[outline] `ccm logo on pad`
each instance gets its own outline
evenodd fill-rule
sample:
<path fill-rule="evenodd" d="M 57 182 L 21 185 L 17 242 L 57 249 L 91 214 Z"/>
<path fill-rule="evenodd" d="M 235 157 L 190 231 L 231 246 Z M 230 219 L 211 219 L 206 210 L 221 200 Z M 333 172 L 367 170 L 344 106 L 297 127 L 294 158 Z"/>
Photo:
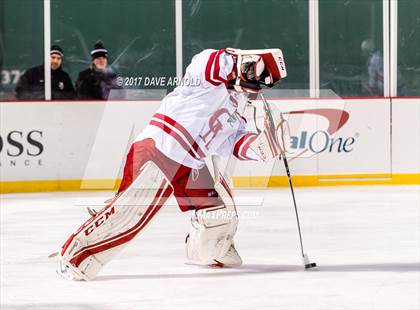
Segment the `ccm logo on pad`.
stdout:
<path fill-rule="evenodd" d="M 91 234 L 95 229 L 103 224 L 111 215 L 115 214 L 115 208 L 113 207 L 109 210 L 105 211 L 105 213 L 98 217 L 89 227 L 84 230 L 85 235 L 87 236 Z"/>

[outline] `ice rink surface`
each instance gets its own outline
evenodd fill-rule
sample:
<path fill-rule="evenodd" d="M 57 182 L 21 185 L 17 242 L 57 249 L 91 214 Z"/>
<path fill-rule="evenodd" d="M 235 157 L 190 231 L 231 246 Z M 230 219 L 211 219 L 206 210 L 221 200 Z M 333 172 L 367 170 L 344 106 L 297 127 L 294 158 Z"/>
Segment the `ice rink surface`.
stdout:
<path fill-rule="evenodd" d="M 62 310 L 97 309 L 105 310 L 156 309 L 401 309 L 420 309 L 420 186 L 368 186 L 352 187 L 298 188 L 296 192 L 301 218 L 305 248 L 311 260 L 319 265 L 318 271 L 304 271 L 301 263 L 296 224 L 291 198 L 287 188 L 263 190 L 236 190 L 240 220 L 236 240 L 237 248 L 244 261 L 243 267 L 236 269 L 222 269 L 202 268 L 184 264 L 184 239 L 189 227 L 189 214 L 180 212 L 173 203 L 166 206 L 145 232 L 140 235 L 114 260 L 105 267 L 94 282 L 69 282 L 58 277 L 55 272 L 58 259 L 46 257 L 57 250 L 72 232 L 89 217 L 84 204 L 95 204 L 112 196 L 111 192 L 83 192 L 11 194 L 1 196 L 1 310 L 34 309 Z"/>

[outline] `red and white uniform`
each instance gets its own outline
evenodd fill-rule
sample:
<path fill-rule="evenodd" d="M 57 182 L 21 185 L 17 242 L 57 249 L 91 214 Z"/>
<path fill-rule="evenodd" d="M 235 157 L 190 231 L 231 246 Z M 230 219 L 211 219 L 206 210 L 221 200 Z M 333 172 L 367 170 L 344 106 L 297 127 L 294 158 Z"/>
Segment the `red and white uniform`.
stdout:
<path fill-rule="evenodd" d="M 160 107 L 146 127 L 135 140 L 127 156 L 124 171 L 123 179 L 119 189 L 119 194 L 127 189 L 139 174 L 140 167 L 148 161 L 154 161 L 170 181 L 175 196 L 182 211 L 204 208 L 222 204 L 214 187 L 213 178 L 205 165 L 204 158 L 211 155 L 229 156 L 233 155 L 242 160 L 258 160 L 258 156 L 248 147 L 258 135 L 245 131 L 246 121 L 242 114 L 247 103 L 245 94 L 227 89 L 226 81 L 234 66 L 233 58 L 223 50 L 212 50 L 208 49 L 194 56 L 191 64 L 187 68 L 184 78 L 184 84 L 178 87 L 164 98 Z M 198 177 L 191 169 L 198 169 Z"/>
<path fill-rule="evenodd" d="M 255 139 L 256 134 L 245 131 L 246 120 L 242 115 L 247 101 L 244 94 L 233 91 L 227 90 L 227 78 L 234 68 L 234 64 L 232 56 L 223 50 L 215 50 L 207 49 L 194 56 L 191 63 L 187 68 L 184 78 L 184 85 L 179 86 L 164 98 L 160 107 L 142 133 L 137 137 L 136 141 L 152 138 L 160 151 L 169 158 L 187 167 L 199 169 L 204 166 L 204 158 L 210 155 L 228 156 L 232 154 L 242 160 L 258 160 L 258 156 L 249 148 L 249 144 Z"/>
<path fill-rule="evenodd" d="M 237 72 L 240 62 L 235 64 L 233 56 L 224 50 L 209 50 L 197 54 L 187 68 L 183 83 L 163 99 L 162 104 L 149 123 L 132 145 L 127 155 L 121 185 L 115 198 L 99 212 L 95 214 L 86 222 L 65 242 L 60 253 L 60 265 L 59 274 L 71 279 L 93 279 L 102 267 L 131 240 L 144 229 L 165 203 L 169 196 L 174 195 L 182 211 L 195 210 L 190 233 L 186 241 L 186 252 L 188 261 L 202 265 L 239 266 L 242 261 L 233 244 L 233 239 L 237 225 L 237 216 L 235 206 L 224 201 L 233 201 L 232 193 L 223 180 L 215 186 L 213 179 L 203 159 L 210 155 L 229 156 L 233 155 L 242 160 L 258 160 L 259 156 L 250 148 L 250 144 L 257 138 L 257 134 L 245 131 L 246 120 L 242 115 L 247 104 L 247 99 L 243 92 L 227 90 L 227 80 L 238 78 Z M 280 78 L 280 62 L 275 60 L 282 51 L 278 50 L 256 50 L 251 52 L 262 53 L 261 58 L 268 67 L 275 65 L 275 70 L 269 70 L 271 76 L 265 76 L 273 83 Z M 239 59 L 250 54 L 239 50 L 233 50 Z M 235 216 L 226 217 L 218 215 L 221 210 Z M 255 65 L 253 72 L 258 72 L 259 66 Z M 242 86 L 239 80 L 235 87 Z M 155 188 L 155 182 L 162 185 Z"/>

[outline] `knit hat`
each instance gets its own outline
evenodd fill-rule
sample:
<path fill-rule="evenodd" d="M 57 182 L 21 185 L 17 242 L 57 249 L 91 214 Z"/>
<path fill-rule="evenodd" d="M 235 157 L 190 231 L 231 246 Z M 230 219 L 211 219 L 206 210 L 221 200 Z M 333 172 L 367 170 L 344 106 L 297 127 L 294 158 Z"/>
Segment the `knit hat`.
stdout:
<path fill-rule="evenodd" d="M 90 54 L 91 54 L 92 60 L 98 57 L 103 57 L 107 58 L 108 56 L 108 52 L 105 48 L 102 41 L 97 41 L 95 44 L 93 49 Z"/>
<path fill-rule="evenodd" d="M 57 54 L 61 56 L 62 58 L 64 55 L 63 51 L 60 46 L 56 45 L 52 45 L 50 51 L 50 55 L 55 54 Z"/>

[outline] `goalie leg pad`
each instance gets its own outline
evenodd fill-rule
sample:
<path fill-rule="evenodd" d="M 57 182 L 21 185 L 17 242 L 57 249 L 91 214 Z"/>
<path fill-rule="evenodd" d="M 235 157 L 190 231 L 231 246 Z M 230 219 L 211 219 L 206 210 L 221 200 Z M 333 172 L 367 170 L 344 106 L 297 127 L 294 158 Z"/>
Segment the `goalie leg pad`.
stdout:
<path fill-rule="evenodd" d="M 242 261 L 239 255 L 234 248 L 233 240 L 237 227 L 238 220 L 236 214 L 230 214 L 225 206 L 220 206 L 211 208 L 196 210 L 191 220 L 192 227 L 186 242 L 186 254 L 188 263 L 202 265 L 234 267 L 242 265 Z"/>
<path fill-rule="evenodd" d="M 186 241 L 186 254 L 187 262 L 192 264 L 218 266 L 223 267 L 236 267 L 242 264 L 241 258 L 235 248 L 233 239 L 237 229 L 238 222 L 238 218 L 232 195 L 228 184 L 220 173 L 216 170 L 216 182 L 214 187 L 223 201 L 224 205 L 208 208 L 196 210 L 193 215 L 191 221 L 192 226 Z"/>
<path fill-rule="evenodd" d="M 108 262 L 151 221 L 172 193 L 172 189 L 164 174 L 153 162 L 149 161 L 142 167 L 138 176 L 130 186 L 103 209 L 92 217 L 79 228 L 77 232 L 70 237 L 63 246 L 59 257 L 60 265 L 57 272 L 67 278 L 71 278 L 75 280 L 90 280 L 94 278 L 103 266 Z"/>

